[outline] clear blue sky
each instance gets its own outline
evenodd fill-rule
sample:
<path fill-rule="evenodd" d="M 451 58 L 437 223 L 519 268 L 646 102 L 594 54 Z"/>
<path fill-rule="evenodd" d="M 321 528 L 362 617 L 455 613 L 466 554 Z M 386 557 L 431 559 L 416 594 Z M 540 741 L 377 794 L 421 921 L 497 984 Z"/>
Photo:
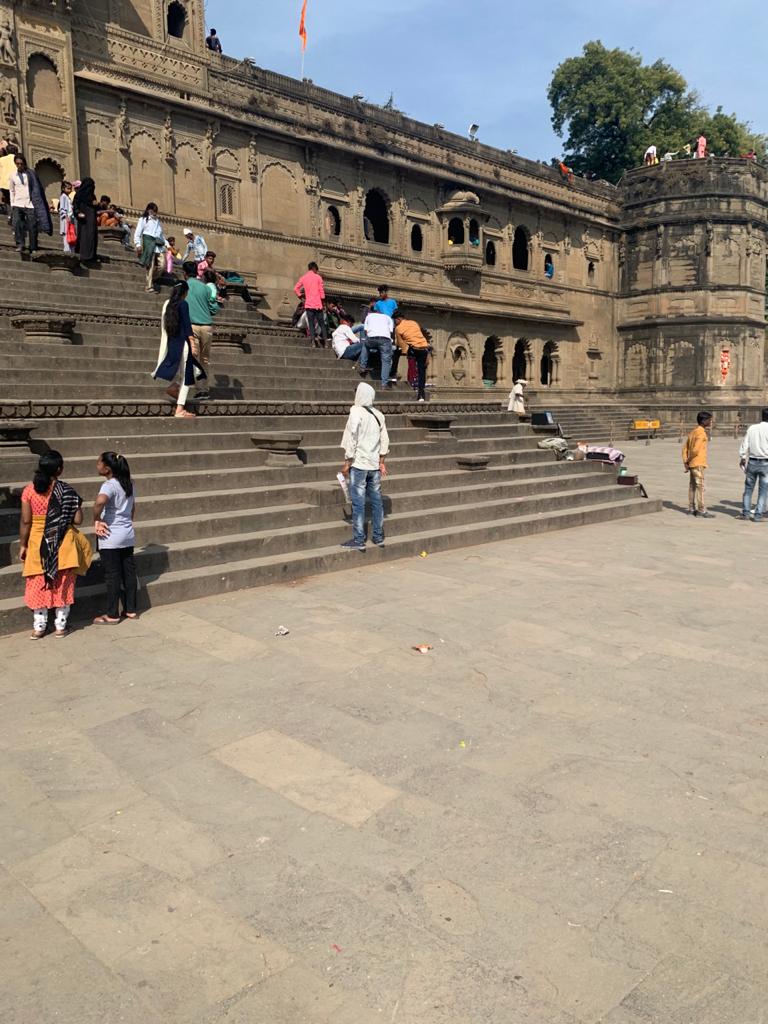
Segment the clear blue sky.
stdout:
<path fill-rule="evenodd" d="M 553 69 L 566 57 L 578 54 L 587 40 L 600 39 L 608 47 L 634 48 L 648 63 L 660 57 L 679 70 L 709 107 L 721 106 L 753 124 L 754 130 L 768 132 L 765 98 L 765 49 L 768 36 L 768 6 L 759 0 L 554 0 L 524 4 L 508 0 L 383 0 L 308 0 L 307 24 L 309 37 L 304 74 L 319 85 L 347 95 L 361 93 L 372 102 L 385 103 L 393 91 L 397 109 L 428 123 L 438 122 L 463 135 L 472 120 L 480 125 L 480 141 L 538 160 L 560 154 L 561 141 L 552 133 L 546 92 Z M 216 26 L 226 53 L 236 57 L 252 57 L 259 66 L 296 77 L 300 75 L 299 21 L 301 0 L 206 0 L 208 26 Z"/>

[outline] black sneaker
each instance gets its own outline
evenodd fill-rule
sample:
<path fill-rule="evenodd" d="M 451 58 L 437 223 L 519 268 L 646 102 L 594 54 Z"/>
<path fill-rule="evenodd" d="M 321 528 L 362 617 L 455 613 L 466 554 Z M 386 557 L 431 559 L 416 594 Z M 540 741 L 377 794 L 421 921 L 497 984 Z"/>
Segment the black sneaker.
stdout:
<path fill-rule="evenodd" d="M 710 512 L 706 511 L 701 511 L 696 513 L 697 517 L 704 518 L 715 518 L 714 514 Z"/>
<path fill-rule="evenodd" d="M 382 538 L 379 540 L 372 540 L 373 545 L 377 547 L 384 547 L 385 545 L 385 540 L 386 539 Z"/>
<path fill-rule="evenodd" d="M 364 379 L 368 376 L 368 372 L 366 368 L 366 370 L 361 369 L 357 372 L 359 372 L 359 376 L 363 379 Z"/>
<path fill-rule="evenodd" d="M 348 540 L 340 544 L 340 547 L 352 550 L 356 550 L 361 552 L 365 552 L 366 548 L 364 543 L 360 545 L 353 540 Z"/>

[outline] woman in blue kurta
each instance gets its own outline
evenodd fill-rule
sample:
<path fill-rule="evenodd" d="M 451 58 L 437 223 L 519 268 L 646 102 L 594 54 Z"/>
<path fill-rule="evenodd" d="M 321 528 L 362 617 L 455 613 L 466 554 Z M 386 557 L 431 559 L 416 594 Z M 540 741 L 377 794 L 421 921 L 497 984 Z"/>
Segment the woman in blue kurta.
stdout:
<path fill-rule="evenodd" d="M 165 392 L 177 402 L 175 416 L 181 418 L 192 418 L 194 414 L 185 409 L 190 386 L 207 377 L 203 368 L 192 354 L 193 333 L 187 301 L 188 287 L 186 281 L 176 285 L 169 300 L 163 305 L 161 339 L 157 365 L 152 375 L 153 378 L 171 382 Z M 176 374 L 180 374 L 180 384 L 175 383 Z"/>

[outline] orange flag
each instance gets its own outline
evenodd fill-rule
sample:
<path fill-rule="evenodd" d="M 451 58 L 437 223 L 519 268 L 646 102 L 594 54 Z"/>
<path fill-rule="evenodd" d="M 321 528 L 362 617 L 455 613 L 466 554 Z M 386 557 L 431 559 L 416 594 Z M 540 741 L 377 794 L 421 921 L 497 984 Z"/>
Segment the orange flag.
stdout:
<path fill-rule="evenodd" d="M 303 0 L 299 30 L 299 35 L 302 41 L 302 52 L 306 51 L 307 42 L 306 19 L 307 0 Z"/>

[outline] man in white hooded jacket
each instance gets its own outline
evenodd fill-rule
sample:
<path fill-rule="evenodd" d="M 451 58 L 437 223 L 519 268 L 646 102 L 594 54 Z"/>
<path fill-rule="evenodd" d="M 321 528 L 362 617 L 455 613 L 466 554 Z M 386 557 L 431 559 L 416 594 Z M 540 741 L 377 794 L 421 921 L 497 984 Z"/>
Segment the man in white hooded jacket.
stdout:
<path fill-rule="evenodd" d="M 354 404 L 350 412 L 341 443 L 345 453 L 345 461 L 341 471 L 349 477 L 352 512 L 353 538 L 340 546 L 365 552 L 365 510 L 366 500 L 370 503 L 372 520 L 371 528 L 372 542 L 376 545 L 384 545 L 384 513 L 381 492 L 381 479 L 387 475 L 385 459 L 389 451 L 389 439 L 384 415 L 373 407 L 375 392 L 371 385 L 361 382 L 357 388 Z"/>

